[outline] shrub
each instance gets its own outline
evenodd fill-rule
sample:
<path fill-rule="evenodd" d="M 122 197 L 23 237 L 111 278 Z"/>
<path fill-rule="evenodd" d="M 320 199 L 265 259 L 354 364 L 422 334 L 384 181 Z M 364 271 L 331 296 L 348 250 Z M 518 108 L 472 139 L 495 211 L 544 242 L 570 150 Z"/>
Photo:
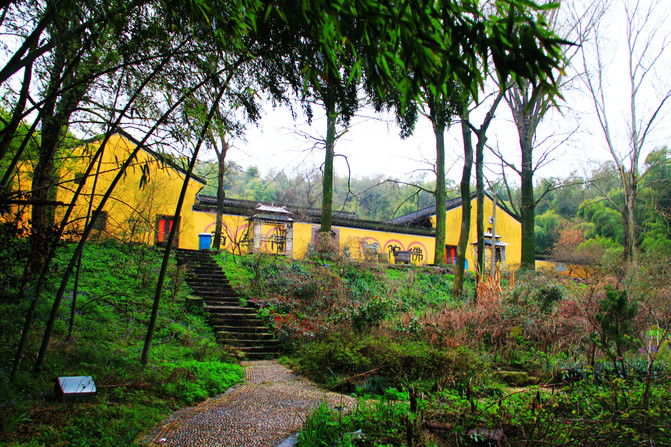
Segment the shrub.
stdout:
<path fill-rule="evenodd" d="M 398 307 L 398 302 L 394 302 L 384 297 L 375 296 L 367 302 L 359 306 L 357 310 L 352 313 L 351 318 L 352 324 L 355 329 L 360 332 L 366 331 L 379 324 L 394 313 L 394 312 Z"/>
<path fill-rule="evenodd" d="M 410 382 L 421 381 L 428 385 L 449 380 L 455 380 L 460 377 L 473 376 L 484 370 L 484 364 L 474 352 L 464 347 L 456 349 L 437 349 L 423 342 L 411 341 L 397 341 L 378 334 L 363 336 L 341 334 L 311 343 L 301 349 L 295 364 L 307 375 L 321 381 L 333 381 L 336 376 L 335 383 L 349 382 L 352 386 L 357 385 L 362 386 L 374 376 L 378 384 L 387 381 L 390 385 L 398 387 Z"/>
<path fill-rule="evenodd" d="M 160 387 L 160 394 L 164 397 L 173 399 L 181 405 L 189 405 L 204 400 L 210 396 L 222 393 L 240 381 L 244 376 L 244 370 L 239 365 L 214 361 L 202 362 L 195 360 L 187 360 L 179 363 L 165 363 L 160 366 L 160 374 L 165 377 Z"/>

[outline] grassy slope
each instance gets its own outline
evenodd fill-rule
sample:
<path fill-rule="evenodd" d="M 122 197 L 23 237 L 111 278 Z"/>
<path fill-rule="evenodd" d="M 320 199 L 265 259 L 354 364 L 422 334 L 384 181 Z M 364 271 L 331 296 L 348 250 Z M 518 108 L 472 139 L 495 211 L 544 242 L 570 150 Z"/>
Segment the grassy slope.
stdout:
<path fill-rule="evenodd" d="M 190 405 L 222 392 L 242 378 L 243 372 L 239 366 L 228 362 L 229 356 L 215 342 L 213 332 L 205 322 L 203 314 L 186 312 L 182 304 L 187 291 L 174 264 L 170 266 L 170 277 L 163 294 L 157 327 L 148 365 L 145 369 L 139 362 L 162 253 L 149 247 L 105 243 L 98 245 L 90 244 L 85 254 L 76 301 L 74 329 L 71 339 L 67 337 L 73 293 L 71 289 L 61 306 L 44 373 L 39 379 L 29 373 L 51 305 L 49 297 L 58 285 L 57 279 L 71 252 L 71 247 L 64 247 L 59 254 L 49 289 L 38 308 L 23 372 L 14 384 L 7 383 L 7 378 L 27 303 L 12 300 L 16 283 L 10 276 L 19 272 L 5 272 L 4 282 L 7 292 L 0 314 L 1 357 L 0 394 L 0 442 L 9 445 L 98 445 L 115 446 L 128 445 L 176 409 Z M 92 375 L 98 388 L 98 397 L 91 402 L 62 404 L 53 401 L 53 381 L 55 376 Z"/>

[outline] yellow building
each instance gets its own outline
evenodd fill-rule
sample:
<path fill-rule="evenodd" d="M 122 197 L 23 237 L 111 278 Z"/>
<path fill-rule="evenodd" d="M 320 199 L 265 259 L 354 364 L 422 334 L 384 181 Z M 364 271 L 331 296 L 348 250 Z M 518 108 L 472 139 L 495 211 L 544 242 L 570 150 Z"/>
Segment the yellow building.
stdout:
<path fill-rule="evenodd" d="M 231 199 L 226 199 L 223 218 L 223 248 L 237 253 L 263 252 L 280 254 L 295 258 L 303 258 L 316 245 L 320 227 L 319 211 L 259 205 L 255 202 Z M 374 222 L 357 219 L 353 213 L 334 212 L 332 234 L 340 253 L 353 259 L 380 262 L 404 262 L 421 265 L 434 263 L 435 247 L 435 206 L 394 219 L 390 222 Z M 504 270 L 517 268 L 520 263 L 521 225 L 506 208 L 499 205 L 496 210 L 496 257 L 498 266 Z M 447 202 L 446 229 L 446 263 L 454 263 L 461 222 L 461 199 L 455 199 Z M 199 233 L 213 233 L 215 228 L 214 197 L 197 196 L 194 208 L 194 222 Z M 476 254 L 477 235 L 476 228 L 477 204 L 473 197 L 469 244 L 471 248 L 467 252 L 467 265 L 470 270 L 474 269 Z M 484 202 L 484 213 L 486 222 L 493 222 L 494 201 L 487 195 Z M 489 264 L 490 255 L 492 223 L 485 226 L 485 259 Z"/>
<path fill-rule="evenodd" d="M 492 234 L 492 229 L 495 228 L 495 246 L 497 263 L 502 270 L 518 269 L 521 262 L 521 224 L 504 205 L 497 201 L 496 211 L 494 211 L 494 201 L 489 195 L 485 195 L 483 208 L 485 236 L 485 259 L 487 266 L 490 261 Z M 446 241 L 446 263 L 453 264 L 456 256 L 456 248 L 459 240 L 462 214 L 462 204 L 461 197 L 446 201 Z M 409 226 L 430 228 L 434 229 L 436 224 L 436 205 L 393 219 L 393 223 Z M 477 255 L 477 201 L 475 194 L 471 194 L 471 225 L 468 238 L 470 248 L 466 253 L 466 265 L 469 270 L 474 270 L 475 262 Z"/>
<path fill-rule="evenodd" d="M 279 254 L 299 259 L 304 257 L 316 246 L 320 229 L 319 214 L 318 210 L 261 205 L 256 202 L 232 199 L 226 199 L 223 217 L 222 242 L 221 248 L 236 253 L 262 252 Z M 398 257 L 406 256 L 409 263 L 420 265 L 433 263 L 433 231 L 429 229 L 405 227 L 388 223 L 359 220 L 354 213 L 333 212 L 332 237 L 342 255 L 353 259 L 377 262 L 393 262 Z M 214 233 L 216 216 L 214 212 L 215 198 L 207 196 L 198 196 L 194 209 L 194 221 L 199 234 Z"/>
<path fill-rule="evenodd" d="M 190 180 L 179 220 L 175 219 L 177 202 L 186 172 L 174 162 L 148 148 L 142 148 L 104 206 L 102 215 L 95 223 L 93 237 L 113 237 L 121 241 L 163 244 L 173 224 L 178 226 L 177 247 L 191 249 L 209 246 L 209 235 L 214 233 L 216 217 L 215 197 L 197 195 L 206 182 L 194 176 Z M 265 252 L 303 259 L 318 243 L 321 211 L 294 207 L 285 208 L 243 200 L 226 199 L 223 217 L 223 249 L 240 254 Z M 434 263 L 435 205 L 384 223 L 358 219 L 354 213 L 333 212 L 332 240 L 341 254 L 352 259 L 373 262 L 400 262 L 421 265 Z M 84 181 L 84 188 L 70 219 L 69 228 L 72 234 L 80 233 L 123 163 L 139 144 L 127 133 L 119 130 L 107 143 L 100 161 L 96 161 L 90 175 L 84 179 L 83 175 L 101 141 L 91 141 L 72 151 L 60 171 L 60 181 L 56 201 L 61 203 L 56 214 L 61 216 L 79 184 Z M 521 225 L 503 206 L 496 209 L 496 242 L 497 260 L 502 269 L 516 268 L 520 264 Z M 461 222 L 461 199 L 447 201 L 446 232 L 447 263 L 453 263 Z M 467 266 L 473 271 L 475 254 L 477 205 L 473 197 Z M 486 196 L 484 210 L 487 245 L 491 247 L 491 226 L 494 208 L 492 199 Z M 488 260 L 490 249 L 485 254 Z"/>
<path fill-rule="evenodd" d="M 192 207 L 196 195 L 205 184 L 204 180 L 194 176 L 190 179 L 179 219 L 175 219 L 177 202 L 186 174 L 185 170 L 169 159 L 148 148 L 142 148 L 117 185 L 103 208 L 104 213 L 96 222 L 94 228 L 98 234 L 113 236 L 121 240 L 160 245 L 166 241 L 172 225 L 177 224 L 176 247 L 195 247 L 199 241 L 194 229 Z M 81 228 L 81 222 L 85 221 L 91 201 L 94 208 L 100 203 L 100 199 L 119 171 L 119 167 L 130 155 L 139 143 L 126 133 L 121 131 L 111 137 L 105 147 L 101 158 L 88 178 L 83 178 L 82 173 L 99 147 L 100 141 L 88 142 L 61 172 L 62 183 L 57 199 L 69 204 L 74 190 L 78 183 L 84 181 L 85 185 L 72 220 L 74 224 Z"/>
<path fill-rule="evenodd" d="M 206 183 L 193 175 L 189 183 L 180 219 L 175 219 L 177 202 L 186 172 L 169 159 L 148 148 L 142 148 L 120 179 L 106 203 L 100 216 L 93 225 L 92 238 L 112 237 L 125 242 L 139 242 L 151 245 L 165 243 L 173 223 L 178 222 L 177 246 L 193 247 L 198 245 L 198 236 L 194 229 L 192 207 L 196 195 Z M 79 185 L 85 183 L 67 223 L 66 235 L 75 238 L 80 234 L 123 164 L 130 156 L 139 143 L 122 130 L 111 136 L 87 177 L 83 176 L 100 146 L 101 140 L 88 141 L 82 146 L 68 150 L 59 170 L 59 180 L 55 200 L 51 205 L 56 205 L 56 222 L 60 222 Z M 24 165 L 19 176 L 22 180 L 18 188 L 23 191 L 30 191 L 30 166 Z M 22 208 L 14 207 L 13 213 L 21 212 L 24 218 L 30 215 L 30 206 L 40 206 L 27 200 Z"/>

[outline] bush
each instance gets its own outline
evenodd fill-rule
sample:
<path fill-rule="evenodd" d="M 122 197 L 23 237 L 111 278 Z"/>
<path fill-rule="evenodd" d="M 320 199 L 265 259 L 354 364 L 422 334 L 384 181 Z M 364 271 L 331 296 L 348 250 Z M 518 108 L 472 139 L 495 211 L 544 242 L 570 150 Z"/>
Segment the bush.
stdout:
<path fill-rule="evenodd" d="M 200 362 L 196 360 L 189 360 L 178 363 L 165 363 L 160 367 L 161 375 L 165 377 L 160 387 L 159 393 L 164 397 L 173 399 L 180 405 L 191 405 L 223 392 L 240 381 L 244 376 L 244 370 L 239 365 L 213 361 L 207 362 Z"/>
<path fill-rule="evenodd" d="M 380 381 L 386 380 L 391 386 L 400 387 L 407 383 L 419 381 L 424 382 L 430 386 L 435 383 L 466 376 L 473 376 L 484 370 L 484 364 L 475 353 L 464 347 L 456 349 L 437 349 L 423 342 L 393 340 L 385 336 L 359 336 L 351 335 L 336 335 L 304 346 L 294 362 L 302 372 L 319 381 L 340 384 L 347 380 L 351 386 L 358 385 L 362 387 L 368 378 L 375 377 Z"/>

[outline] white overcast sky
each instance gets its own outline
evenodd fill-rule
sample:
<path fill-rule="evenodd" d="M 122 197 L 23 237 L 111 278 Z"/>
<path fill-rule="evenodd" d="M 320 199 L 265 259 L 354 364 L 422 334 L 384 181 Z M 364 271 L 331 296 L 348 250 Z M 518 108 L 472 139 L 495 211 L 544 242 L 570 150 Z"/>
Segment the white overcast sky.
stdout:
<path fill-rule="evenodd" d="M 408 180 L 424 171 L 428 179 L 432 179 L 432 173 L 428 172 L 435 157 L 435 138 L 427 118 L 420 118 L 413 136 L 405 140 L 401 139 L 392 115 L 377 115 L 371 110 L 363 109 L 353 121 L 348 131 L 336 144 L 336 153 L 346 156 L 353 176 L 358 177 L 379 175 Z M 323 163 L 323 150 L 314 149 L 314 141 L 305 137 L 306 133 L 320 139 L 325 133 L 325 122 L 316 107 L 313 123 L 309 127 L 301 114 L 295 122 L 287 108 L 274 109 L 268 104 L 258 127 L 249 127 L 245 140 L 233 141 L 234 150 L 229 153 L 229 159 L 245 167 L 258 166 L 263 174 L 273 171 L 284 171 L 289 177 L 316 169 Z M 537 140 L 546 147 L 559 146 L 554 153 L 555 159 L 538 172 L 537 177 L 566 177 L 573 171 L 583 174 L 595 167 L 597 163 L 609 159 L 593 111 L 593 107 L 580 83 L 576 81 L 573 89 L 564 91 L 565 101 L 559 101 L 560 111 L 553 110 L 540 125 Z M 615 138 L 620 140 L 626 146 L 626 128 L 625 121 L 629 105 L 624 27 L 624 5 L 632 7 L 634 0 L 613 1 L 602 26 L 606 39 L 603 44 L 607 69 L 607 78 L 610 84 L 608 103 Z M 488 142 L 510 155 L 513 162 L 519 164 L 519 147 L 516 133 L 507 105 L 501 102 L 488 135 Z M 462 144 L 460 127 L 456 123 L 446 137 L 447 177 L 457 180 L 461 175 L 461 162 Z M 668 74 L 671 70 L 671 54 L 663 54 L 661 60 L 657 62 L 660 72 L 667 76 L 650 77 L 649 104 L 654 102 L 657 93 L 670 85 Z M 669 115 L 666 107 L 649 145 L 649 149 L 667 144 L 670 135 L 668 126 L 664 125 Z M 659 1 L 656 19 L 668 16 L 668 3 Z M 347 175 L 348 166 L 341 157 L 336 162 L 336 174 Z M 485 114 L 484 109 L 471 115 L 475 125 L 479 125 L 478 114 Z M 485 173 L 491 179 L 496 177 L 495 172 Z M 491 154 L 486 159 L 491 163 L 496 161 Z"/>

